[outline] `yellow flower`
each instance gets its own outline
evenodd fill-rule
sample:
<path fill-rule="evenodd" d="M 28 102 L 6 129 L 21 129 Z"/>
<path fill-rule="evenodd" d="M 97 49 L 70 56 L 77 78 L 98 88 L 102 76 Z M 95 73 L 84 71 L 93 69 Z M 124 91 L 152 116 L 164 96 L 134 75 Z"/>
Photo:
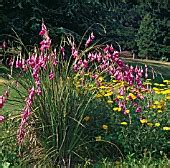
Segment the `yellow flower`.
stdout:
<path fill-rule="evenodd" d="M 157 101 L 154 101 L 154 103 L 155 105 L 160 104 L 159 101 L 155 100 Z"/>
<path fill-rule="evenodd" d="M 122 111 L 121 110 L 120 106 L 118 109 L 118 112 Z"/>
<path fill-rule="evenodd" d="M 101 86 L 98 88 L 103 89 L 108 88 L 105 86 Z"/>
<path fill-rule="evenodd" d="M 95 136 L 96 141 L 101 141 L 101 136 L 97 136 L 96 138 Z"/>
<path fill-rule="evenodd" d="M 157 94 L 161 94 L 161 91 L 157 90 L 155 90 L 156 95 Z"/>
<path fill-rule="evenodd" d="M 152 85 L 152 83 L 150 82 L 146 82 L 143 84 L 148 85 Z"/>
<path fill-rule="evenodd" d="M 155 86 L 159 86 L 159 84 L 158 83 L 154 83 Z"/>
<path fill-rule="evenodd" d="M 86 116 L 83 120 L 87 121 L 86 122 L 90 120 L 90 117 L 88 116 Z"/>
<path fill-rule="evenodd" d="M 162 82 L 167 83 L 168 83 L 168 80 L 165 80 Z"/>
<path fill-rule="evenodd" d="M 143 124 L 147 123 L 147 119 L 140 119 L 140 122 Z"/>
<path fill-rule="evenodd" d="M 119 95 L 118 94 L 117 99 L 123 99 L 124 97 Z"/>
<path fill-rule="evenodd" d="M 82 87 L 82 85 L 76 85 L 77 89 L 78 88 Z"/>
<path fill-rule="evenodd" d="M 107 103 L 112 104 L 114 102 L 112 100 L 108 100 Z"/>
<path fill-rule="evenodd" d="M 167 95 L 166 100 L 170 100 L 170 96 L 168 96 Z"/>
<path fill-rule="evenodd" d="M 134 94 L 130 93 L 129 92 L 129 96 L 134 100 L 136 99 L 136 96 Z"/>
<path fill-rule="evenodd" d="M 164 112 L 161 110 L 156 111 L 159 113 Z"/>
<path fill-rule="evenodd" d="M 89 73 L 85 73 L 87 74 L 84 74 L 84 76 L 89 76 Z"/>
<path fill-rule="evenodd" d="M 125 126 L 129 123 L 125 122 L 122 122 L 119 124 L 124 125 L 125 125 Z"/>
<path fill-rule="evenodd" d="M 163 130 L 169 131 L 170 129 L 170 127 L 163 127 Z"/>
<path fill-rule="evenodd" d="M 159 86 L 164 87 L 162 86 L 167 86 L 163 84 L 159 84 Z"/>
<path fill-rule="evenodd" d="M 99 77 L 98 79 L 101 83 L 104 79 L 103 77 Z"/>
<path fill-rule="evenodd" d="M 170 89 L 169 89 L 162 91 L 163 93 L 164 94 L 170 94 Z"/>
<path fill-rule="evenodd" d="M 125 110 L 126 113 L 129 114 L 130 110 L 126 109 L 128 110 Z"/>
<path fill-rule="evenodd" d="M 111 92 L 109 92 L 104 95 L 105 97 L 113 95 L 113 93 Z"/>
<path fill-rule="evenodd" d="M 151 123 L 147 123 L 148 126 L 151 127 L 154 125 Z"/>
<path fill-rule="evenodd" d="M 109 129 L 108 128 L 108 126 L 104 124 L 103 123 L 102 128 L 105 130 Z"/>
<path fill-rule="evenodd" d="M 162 107 L 163 106 L 159 105 L 158 104 L 157 109 L 161 109 Z"/>
<path fill-rule="evenodd" d="M 154 92 L 155 91 L 158 91 L 159 89 L 160 88 L 153 87 Z"/>
<path fill-rule="evenodd" d="M 155 109 L 156 109 L 156 105 L 151 105 L 150 108 Z"/>
<path fill-rule="evenodd" d="M 102 94 L 98 94 L 94 97 L 99 98 L 104 96 Z"/>
<path fill-rule="evenodd" d="M 114 107 L 113 110 L 116 111 L 120 112 L 121 110 L 121 108 L 119 107 Z"/>
<path fill-rule="evenodd" d="M 113 83 L 116 83 L 118 81 L 116 80 L 112 80 Z"/>
<path fill-rule="evenodd" d="M 155 126 L 158 127 L 160 126 L 160 123 L 155 123 Z"/>

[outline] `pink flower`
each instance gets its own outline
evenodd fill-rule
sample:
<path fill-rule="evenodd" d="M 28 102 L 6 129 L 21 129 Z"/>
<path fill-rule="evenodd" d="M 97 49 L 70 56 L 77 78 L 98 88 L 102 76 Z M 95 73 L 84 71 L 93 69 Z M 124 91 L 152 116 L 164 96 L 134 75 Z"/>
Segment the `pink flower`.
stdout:
<path fill-rule="evenodd" d="M 110 47 L 110 52 L 114 52 L 114 49 L 112 45 Z"/>
<path fill-rule="evenodd" d="M 85 47 L 89 47 L 88 46 L 91 42 L 91 40 L 90 35 L 89 37 L 85 44 Z"/>
<path fill-rule="evenodd" d="M 0 96 L 0 108 L 2 108 L 4 106 L 5 98 L 4 96 Z"/>
<path fill-rule="evenodd" d="M 6 41 L 3 41 L 2 48 L 5 48 L 3 49 L 7 48 L 7 44 Z"/>
<path fill-rule="evenodd" d="M 74 59 L 76 59 L 78 56 L 78 51 L 76 49 L 72 54 Z"/>
<path fill-rule="evenodd" d="M 148 78 L 148 68 L 146 64 L 145 65 L 145 78 Z"/>
<path fill-rule="evenodd" d="M 40 33 L 39 31 L 39 35 L 43 36 L 43 34 L 44 36 L 47 31 L 47 29 L 43 21 L 42 23 L 42 27 Z"/>
<path fill-rule="evenodd" d="M 106 53 L 108 53 L 110 47 L 108 46 L 110 45 L 106 45 L 106 47 L 102 50 Z"/>
<path fill-rule="evenodd" d="M 54 72 L 52 70 L 49 75 L 49 79 L 52 80 L 54 77 Z"/>
<path fill-rule="evenodd" d="M 36 90 L 37 95 L 40 96 L 42 93 L 41 88 L 39 86 Z"/>
<path fill-rule="evenodd" d="M 92 31 L 90 38 L 91 36 L 92 41 L 95 37 L 93 33 Z"/>
<path fill-rule="evenodd" d="M 4 121 L 5 119 L 5 117 L 1 115 L 0 116 L 0 123 Z"/>
<path fill-rule="evenodd" d="M 119 94 L 122 96 L 125 94 L 124 87 L 121 87 L 119 90 Z"/>
<path fill-rule="evenodd" d="M 85 58 L 83 62 L 83 67 L 86 68 L 88 67 L 88 62 Z"/>
<path fill-rule="evenodd" d="M 138 106 L 135 112 L 139 113 L 139 112 L 143 111 L 142 110 L 141 106 Z"/>
<path fill-rule="evenodd" d="M 75 63 L 73 66 L 73 68 L 74 72 L 78 72 L 79 68 L 77 64 Z"/>

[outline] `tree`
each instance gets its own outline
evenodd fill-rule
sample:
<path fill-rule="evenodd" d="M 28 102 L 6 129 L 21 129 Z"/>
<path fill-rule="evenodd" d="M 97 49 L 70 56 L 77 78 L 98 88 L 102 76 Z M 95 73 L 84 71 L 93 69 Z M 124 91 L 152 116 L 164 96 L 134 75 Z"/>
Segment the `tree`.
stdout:
<path fill-rule="evenodd" d="M 146 57 L 146 59 L 156 56 L 158 52 L 158 45 L 157 41 L 158 33 L 158 28 L 155 22 L 154 18 L 151 14 L 147 13 L 144 17 L 141 22 L 140 27 L 137 34 L 137 40 L 136 40 L 139 51 L 139 55 L 143 57 Z"/>

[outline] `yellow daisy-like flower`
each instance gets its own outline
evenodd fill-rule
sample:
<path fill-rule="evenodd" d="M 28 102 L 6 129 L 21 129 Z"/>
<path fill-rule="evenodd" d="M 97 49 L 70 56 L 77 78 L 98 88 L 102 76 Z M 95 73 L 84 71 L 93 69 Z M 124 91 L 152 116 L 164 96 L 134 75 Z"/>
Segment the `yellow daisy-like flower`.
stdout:
<path fill-rule="evenodd" d="M 124 97 L 119 95 L 118 94 L 117 99 L 123 99 Z"/>
<path fill-rule="evenodd" d="M 134 100 L 137 98 L 134 94 L 130 93 L 129 92 L 129 96 Z"/>
<path fill-rule="evenodd" d="M 154 92 L 155 91 L 158 91 L 159 89 L 160 88 L 153 87 Z"/>
<path fill-rule="evenodd" d="M 158 83 L 154 83 L 155 86 L 159 86 L 159 84 Z"/>
<path fill-rule="evenodd" d="M 119 106 L 118 111 L 119 112 L 122 110 Z"/>
<path fill-rule="evenodd" d="M 86 116 L 86 118 L 85 116 L 83 120 L 87 121 L 86 122 L 90 120 L 90 116 Z"/>
<path fill-rule="evenodd" d="M 111 92 L 109 92 L 104 95 L 105 97 L 113 95 L 113 93 Z"/>
<path fill-rule="evenodd" d="M 116 111 L 118 110 L 118 107 L 114 107 L 113 110 Z"/>
<path fill-rule="evenodd" d="M 76 85 L 77 89 L 78 88 L 82 87 L 82 85 Z"/>
<path fill-rule="evenodd" d="M 152 85 L 152 83 L 150 82 L 146 82 L 143 84 L 148 85 Z"/>
<path fill-rule="evenodd" d="M 98 88 L 103 89 L 108 88 L 105 86 L 101 86 Z"/>
<path fill-rule="evenodd" d="M 116 80 L 112 80 L 113 83 L 116 83 L 118 81 Z"/>
<path fill-rule="evenodd" d="M 107 103 L 112 104 L 114 102 L 112 100 L 108 100 Z"/>
<path fill-rule="evenodd" d="M 155 126 L 158 127 L 160 126 L 160 123 L 155 123 Z"/>
<path fill-rule="evenodd" d="M 158 104 L 157 109 L 161 109 L 162 107 L 163 106 L 159 105 Z"/>
<path fill-rule="evenodd" d="M 101 83 L 104 79 L 103 77 L 99 77 L 98 79 Z"/>
<path fill-rule="evenodd" d="M 101 141 L 102 140 L 101 136 L 97 136 L 96 138 L 95 136 L 96 141 Z"/>
<path fill-rule="evenodd" d="M 119 124 L 124 125 L 125 125 L 125 126 L 129 123 L 125 122 L 122 122 Z"/>
<path fill-rule="evenodd" d="M 102 94 L 98 94 L 94 97 L 99 98 L 103 97 L 103 95 Z"/>
<path fill-rule="evenodd" d="M 155 100 L 153 104 L 157 105 L 161 103 L 160 102 L 156 100 L 156 102 Z"/>
<path fill-rule="evenodd" d="M 169 131 L 170 129 L 170 127 L 163 127 L 163 130 Z"/>
<path fill-rule="evenodd" d="M 125 110 L 125 113 L 129 114 L 130 110 L 126 109 L 128 110 Z"/>
<path fill-rule="evenodd" d="M 151 123 L 147 123 L 148 126 L 151 127 L 154 125 Z"/>
<path fill-rule="evenodd" d="M 163 84 L 160 84 L 158 85 L 162 87 L 167 86 Z"/>
<path fill-rule="evenodd" d="M 163 93 L 164 94 L 170 94 L 170 89 L 169 89 L 162 91 Z"/>
<path fill-rule="evenodd" d="M 140 121 L 143 125 L 144 124 L 148 122 L 147 119 L 140 119 Z"/>
<path fill-rule="evenodd" d="M 157 108 L 156 105 L 151 105 L 150 108 L 152 109 L 156 109 Z"/>
<path fill-rule="evenodd" d="M 84 76 L 89 76 L 90 74 L 89 73 L 85 73 Z"/>
<path fill-rule="evenodd" d="M 120 112 L 121 110 L 121 108 L 119 107 L 114 107 L 113 110 L 116 111 Z"/>
<path fill-rule="evenodd" d="M 161 110 L 156 111 L 159 113 L 164 112 Z"/>
<path fill-rule="evenodd" d="M 167 80 L 162 81 L 165 83 L 166 83 L 169 81 Z"/>
<path fill-rule="evenodd" d="M 156 90 L 155 93 L 157 94 L 161 94 L 162 92 L 158 90 Z"/>
<path fill-rule="evenodd" d="M 167 95 L 166 100 L 170 100 L 170 96 L 168 96 Z"/>
<path fill-rule="evenodd" d="M 103 123 L 102 128 L 105 130 L 109 129 L 108 128 L 108 126 L 104 124 Z"/>

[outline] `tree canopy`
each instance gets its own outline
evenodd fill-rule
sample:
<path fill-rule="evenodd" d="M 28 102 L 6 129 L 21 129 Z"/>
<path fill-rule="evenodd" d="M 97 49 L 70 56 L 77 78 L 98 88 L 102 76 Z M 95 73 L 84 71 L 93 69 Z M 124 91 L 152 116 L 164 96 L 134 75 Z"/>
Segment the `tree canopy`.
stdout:
<path fill-rule="evenodd" d="M 14 35 L 13 29 L 15 31 L 25 44 L 33 45 L 39 41 L 38 36 L 35 36 L 40 29 L 42 17 L 44 19 L 50 31 L 50 34 L 54 42 L 61 34 L 65 32 L 73 34 L 78 39 L 80 39 L 85 31 L 90 27 L 90 31 L 93 31 L 96 36 L 104 41 L 110 41 L 110 43 L 119 43 L 122 49 L 130 51 L 134 50 L 140 56 L 147 55 L 160 60 L 162 56 L 169 57 L 169 44 L 170 40 L 168 36 L 168 0 L 159 1 L 157 0 L 136 0 L 132 1 L 128 0 L 59 0 L 51 0 L 47 1 L 39 0 L 4 0 L 1 6 L 2 9 L 0 22 L 2 26 L 0 30 L 1 37 L 1 41 L 9 39 L 7 35 Z M 150 47 L 146 49 L 145 44 L 149 44 Z"/>

